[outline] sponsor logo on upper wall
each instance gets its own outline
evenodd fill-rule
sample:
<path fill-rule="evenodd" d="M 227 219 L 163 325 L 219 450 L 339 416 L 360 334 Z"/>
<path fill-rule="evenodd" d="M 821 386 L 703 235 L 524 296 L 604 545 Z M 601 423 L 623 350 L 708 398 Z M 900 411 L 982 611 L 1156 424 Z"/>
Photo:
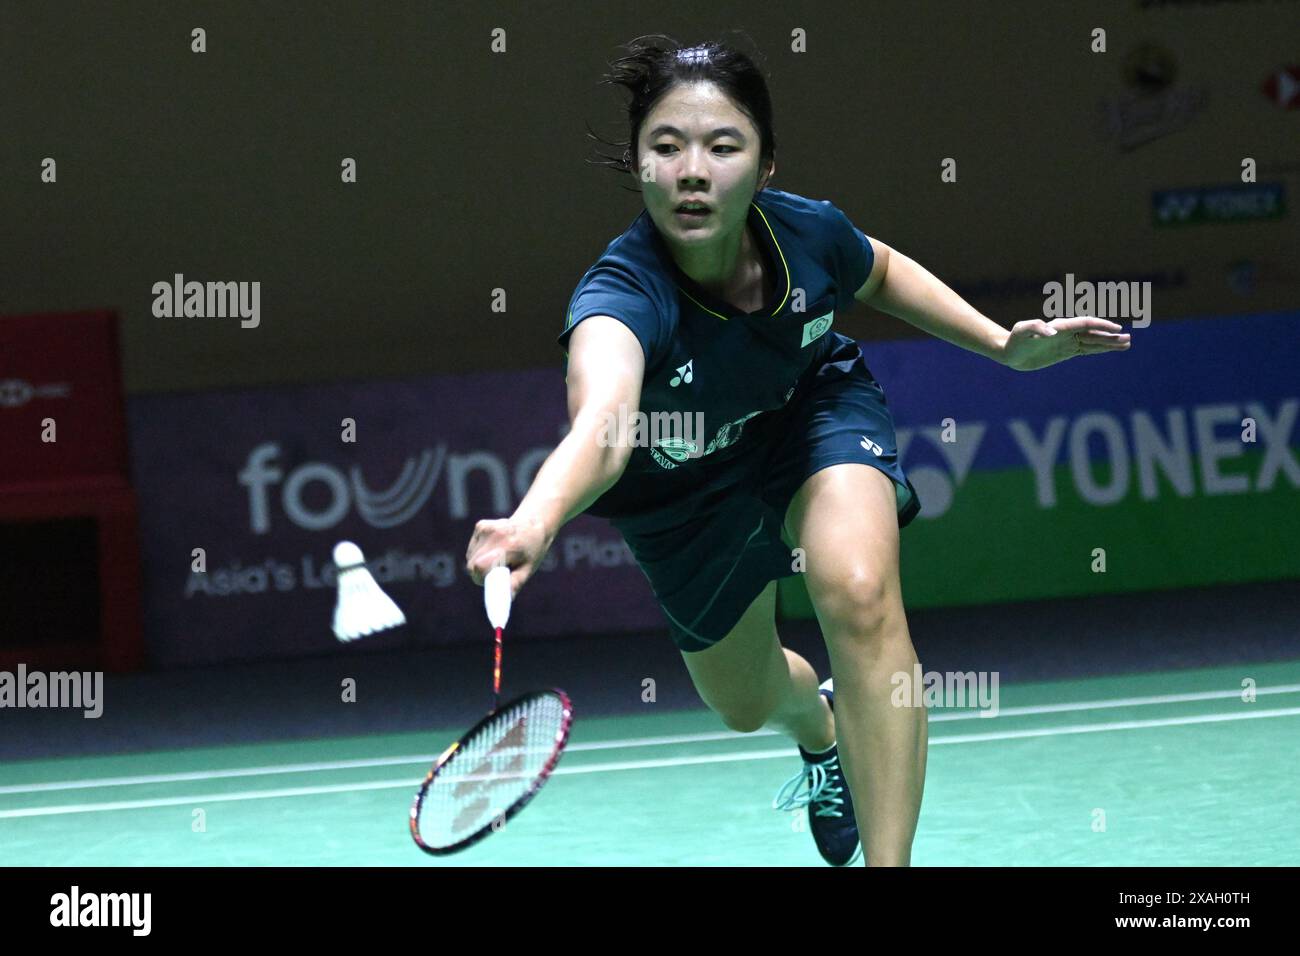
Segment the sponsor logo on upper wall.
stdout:
<path fill-rule="evenodd" d="M 1248 183 L 1180 189 L 1156 190 L 1152 192 L 1152 210 L 1154 225 L 1158 227 L 1205 223 L 1215 223 L 1278 219 L 1286 214 L 1284 183 Z"/>
<path fill-rule="evenodd" d="M 1291 66 L 1278 70 L 1266 78 L 1261 88 L 1267 98 L 1282 109 L 1300 109 L 1300 66 Z"/>
<path fill-rule="evenodd" d="M 1178 84 L 1178 64 L 1172 53 L 1162 46 L 1149 42 L 1138 45 L 1125 54 L 1121 62 L 1122 78 L 1125 88 L 1118 94 L 1104 98 L 1100 104 L 1101 132 L 1104 139 L 1114 141 L 1122 151 L 1127 152 L 1185 128 L 1205 109 L 1208 101 L 1208 90 L 1204 85 Z"/>

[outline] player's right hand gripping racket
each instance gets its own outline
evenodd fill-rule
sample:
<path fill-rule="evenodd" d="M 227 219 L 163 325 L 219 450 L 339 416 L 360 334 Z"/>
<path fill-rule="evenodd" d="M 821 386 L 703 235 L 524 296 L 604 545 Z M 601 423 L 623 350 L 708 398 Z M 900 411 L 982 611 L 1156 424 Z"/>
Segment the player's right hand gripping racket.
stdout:
<path fill-rule="evenodd" d="M 573 713 L 571 701 L 562 689 L 531 692 L 498 707 L 501 670 L 502 636 L 509 615 L 511 596 L 510 569 L 500 565 L 489 572 L 484 580 L 486 613 L 496 632 L 492 711 L 438 757 L 419 788 L 410 811 L 410 830 L 416 845 L 430 854 L 445 855 L 461 851 L 501 828 L 538 793 L 557 764 L 568 739 Z"/>

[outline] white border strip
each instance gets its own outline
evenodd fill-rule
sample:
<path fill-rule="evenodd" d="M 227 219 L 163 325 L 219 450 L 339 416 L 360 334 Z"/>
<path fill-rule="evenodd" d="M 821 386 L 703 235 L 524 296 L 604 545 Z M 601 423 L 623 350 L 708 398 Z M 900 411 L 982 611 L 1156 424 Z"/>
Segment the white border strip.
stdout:
<path fill-rule="evenodd" d="M 119 786 L 150 785 L 259 776 L 413 765 L 432 765 L 438 753 L 380 758 L 370 758 L 144 775 L 123 776 L 0 786 L 0 795 L 47 792 Z M 1059 704 L 1001 708 L 994 720 L 999 718 L 1224 699 L 1240 698 L 1242 692 L 1234 690 L 1199 692 L 1076 702 Z M 750 734 L 722 731 L 570 743 L 565 752 L 578 752 L 728 740 L 780 735 L 777 730 L 761 730 Z M 930 724 L 981 718 L 982 710 L 932 711 L 928 714 Z M 1300 693 L 1300 683 L 1256 688 L 1256 696 Z"/>
<path fill-rule="evenodd" d="M 382 781 L 190 796 L 160 799 L 13 809 L 0 811 L 0 819 L 8 819 L 92 812 L 152 808 L 250 800 L 282 798 L 387 789 L 407 789 L 415 792 L 415 782 L 408 779 L 399 781 Z M 1224 714 L 1078 725 L 1041 729 L 947 736 L 930 740 L 930 745 L 964 743 L 1211 723 L 1238 720 L 1300 716 L 1300 707 Z M 771 759 L 792 759 L 791 747 L 772 750 L 597 764 L 575 767 L 557 767 L 554 776 Z"/>

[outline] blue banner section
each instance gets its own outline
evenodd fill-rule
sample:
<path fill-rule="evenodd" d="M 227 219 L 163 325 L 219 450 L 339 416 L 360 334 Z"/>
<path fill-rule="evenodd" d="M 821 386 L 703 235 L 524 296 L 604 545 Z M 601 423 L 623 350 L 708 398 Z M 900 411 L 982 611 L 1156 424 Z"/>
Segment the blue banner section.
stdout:
<path fill-rule="evenodd" d="M 958 436 L 964 426 L 977 422 L 986 428 L 969 466 L 976 469 L 1028 468 L 1025 452 L 1008 423 L 1024 421 L 1031 439 L 1044 440 L 1046 427 L 1054 417 L 1076 418 L 1088 412 L 1108 414 L 1131 429 L 1133 412 L 1145 412 L 1163 433 L 1168 430 L 1168 414 L 1184 414 L 1189 428 L 1196 429 L 1196 408 L 1211 425 L 1216 440 L 1227 440 L 1241 433 L 1240 419 L 1252 413 L 1247 403 L 1262 406 L 1264 417 L 1286 416 L 1286 400 L 1300 396 L 1300 311 L 1217 318 L 1163 320 L 1156 316 L 1146 328 L 1130 329 L 1132 346 L 1128 351 L 1084 356 L 1032 372 L 1015 371 L 938 339 L 862 343 L 868 366 L 882 385 L 899 430 L 938 429 L 945 418 L 954 418 Z M 905 442 L 904 465 L 913 465 L 919 455 L 929 457 L 915 440 Z M 1087 444 L 1089 460 L 1106 458 L 1105 444 L 1091 440 Z M 1292 428 L 1284 443 L 1295 444 L 1300 438 Z"/>

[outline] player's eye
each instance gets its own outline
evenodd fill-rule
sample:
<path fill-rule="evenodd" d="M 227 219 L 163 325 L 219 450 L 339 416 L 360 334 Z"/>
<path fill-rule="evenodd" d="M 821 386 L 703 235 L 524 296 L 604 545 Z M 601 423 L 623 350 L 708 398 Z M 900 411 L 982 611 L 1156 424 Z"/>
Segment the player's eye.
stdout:
<path fill-rule="evenodd" d="M 658 144 L 652 148 L 657 152 L 661 150 L 676 149 L 676 147 L 671 144 Z M 733 152 L 738 151 L 738 148 L 730 145 L 721 145 L 714 147 L 715 150 L 724 149 Z M 664 153 L 660 153 L 660 155 L 667 155 Z"/>

